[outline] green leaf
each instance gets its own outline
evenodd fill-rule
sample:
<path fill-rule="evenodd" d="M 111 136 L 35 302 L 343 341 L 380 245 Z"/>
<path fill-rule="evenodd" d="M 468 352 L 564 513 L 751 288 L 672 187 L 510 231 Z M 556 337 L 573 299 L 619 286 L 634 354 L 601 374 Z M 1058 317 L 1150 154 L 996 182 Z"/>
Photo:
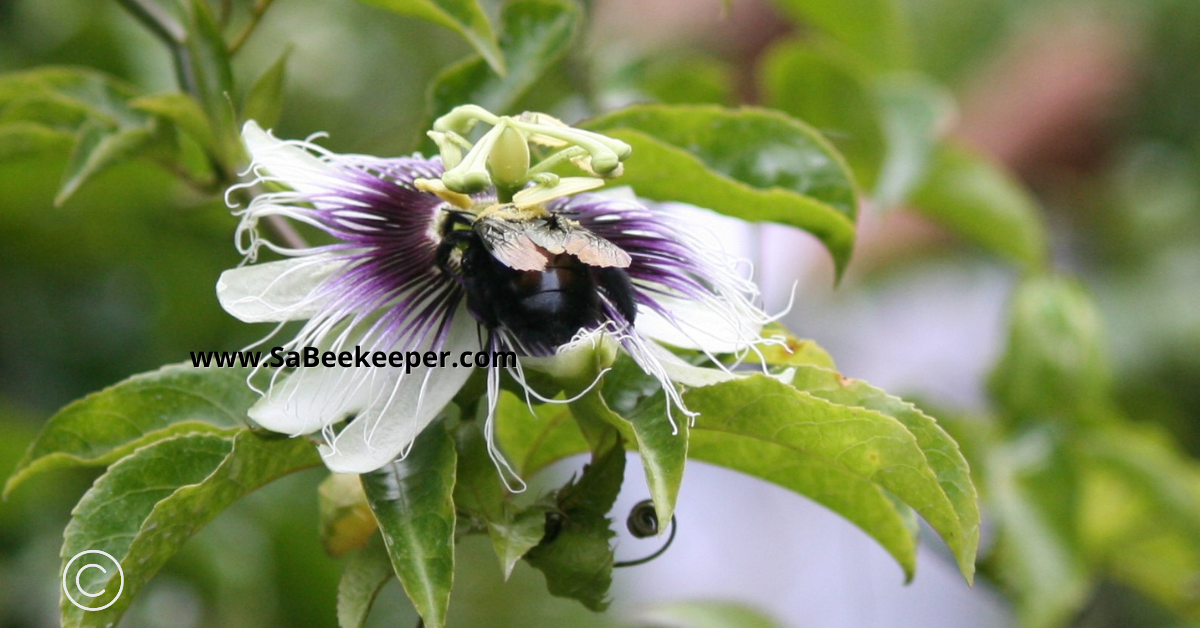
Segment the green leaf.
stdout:
<path fill-rule="evenodd" d="M 848 262 L 853 242 L 857 202 L 852 178 L 840 155 L 815 130 L 778 112 L 754 109 L 729 110 L 710 106 L 639 105 L 630 107 L 586 122 L 585 127 L 625 141 L 634 148 L 620 183 L 632 186 L 640 196 L 656 200 L 689 203 L 749 221 L 773 221 L 805 229 L 817 237 L 830 251 L 840 273 Z"/>
<path fill-rule="evenodd" d="M 0 123 L 0 161 L 30 155 L 64 152 L 72 145 L 73 139 L 70 133 L 40 123 L 19 121 L 18 122 Z"/>
<path fill-rule="evenodd" d="M 91 118 L 92 111 L 89 106 L 60 93 L 34 91 L 7 102 L 0 113 L 0 123 L 35 123 L 65 132 L 75 131 Z M 111 124 L 106 119 L 105 124 Z"/>
<path fill-rule="evenodd" d="M 548 508 L 539 503 L 517 511 L 508 504 L 504 519 L 489 524 L 488 533 L 500 562 L 505 579 L 509 578 L 516 564 L 544 539 Z"/>
<path fill-rule="evenodd" d="M 188 20 L 183 45 L 186 55 L 177 56 L 178 70 L 183 91 L 194 96 L 207 115 L 209 125 L 217 139 L 217 157 L 224 165 L 231 166 L 237 159 L 240 144 L 232 106 L 233 82 L 231 63 L 227 46 L 205 0 L 190 0 L 188 4 Z"/>
<path fill-rule="evenodd" d="M 65 169 L 62 182 L 54 200 L 55 206 L 61 206 L 85 182 L 109 167 L 134 156 L 153 139 L 153 130 L 151 126 L 120 129 L 110 129 L 98 123 L 90 122 L 81 127 Z"/>
<path fill-rule="evenodd" d="M 458 460 L 457 480 L 454 489 L 454 501 L 459 514 L 469 517 L 476 526 L 487 531 L 501 565 L 506 580 L 516 564 L 527 552 L 541 541 L 544 532 L 545 508 L 533 507 L 518 511 L 508 498 L 508 493 L 487 450 L 487 442 L 475 422 L 465 422 L 456 429 Z"/>
<path fill-rule="evenodd" d="M 188 365 L 173 365 L 136 376 L 70 404 L 51 418 L 29 448 L 6 483 L 5 495 L 31 476 L 55 469 L 109 464 L 145 444 L 182 433 L 202 431 L 225 431 L 246 425 L 245 412 L 259 398 L 246 384 L 247 369 L 195 368 Z"/>
<path fill-rule="evenodd" d="M 902 11 L 893 0 L 775 0 L 775 4 L 796 20 L 814 26 L 843 45 L 877 70 L 903 68 L 911 64 L 912 54 L 911 35 Z"/>
<path fill-rule="evenodd" d="M 366 621 L 374 601 L 384 586 L 395 576 L 388 553 L 381 537 L 377 535 L 371 537 L 366 545 L 352 554 L 346 563 L 338 587 L 338 623 L 340 628 L 362 628 Z"/>
<path fill-rule="evenodd" d="M 765 58 L 760 74 L 765 104 L 804 121 L 824 133 L 845 157 L 863 189 L 872 189 L 875 185 L 885 156 L 886 144 L 876 98 L 869 85 L 869 78 L 857 68 L 831 52 L 795 42 L 786 42 L 771 49 Z"/>
<path fill-rule="evenodd" d="M 318 487 L 319 525 L 321 542 L 328 554 L 336 558 L 364 547 L 378 528 L 376 521 L 364 494 L 358 475 L 354 474 L 331 473 Z"/>
<path fill-rule="evenodd" d="M 398 13 L 415 16 L 429 21 L 457 32 L 469 42 L 495 72 L 502 75 L 506 73 L 504 57 L 498 45 L 490 23 L 484 10 L 476 0 L 360 0 L 365 3 Z"/>
<path fill-rule="evenodd" d="M 625 452 L 615 431 L 610 429 L 603 445 L 594 456 L 578 482 L 569 484 L 559 491 L 557 498 L 560 517 L 547 519 L 546 536 L 540 544 L 526 554 L 526 561 L 545 575 L 549 592 L 556 596 L 576 599 L 592 611 L 602 611 L 608 606 L 607 593 L 611 583 L 613 552 L 610 542 L 613 535 L 607 514 L 615 502 L 624 474 Z"/>
<path fill-rule="evenodd" d="M 938 142 L 949 127 L 955 112 L 954 99 L 945 88 L 924 77 L 917 75 L 887 76 L 875 82 L 874 89 L 886 142 L 886 156 L 879 173 L 873 194 L 879 207 L 886 209 L 903 203 L 912 191 L 926 176 Z"/>
<path fill-rule="evenodd" d="M 834 361 L 831 356 L 813 340 L 801 339 L 795 336 L 783 326 L 777 323 L 772 323 L 765 326 L 762 331 L 762 338 L 777 338 L 782 344 L 760 345 L 761 360 L 768 365 L 783 366 L 815 366 L 830 369 L 835 369 Z"/>
<path fill-rule="evenodd" d="M 580 25 L 581 15 L 577 5 L 561 0 L 518 0 L 505 5 L 502 17 L 504 26 L 499 45 L 508 66 L 507 74 L 497 74 L 482 57 L 471 58 L 443 70 L 431 85 L 429 96 L 429 110 L 434 117 L 444 114 L 456 106 L 472 103 L 498 114 L 515 113 L 512 109 L 518 101 L 566 51 Z"/>
<path fill-rule="evenodd" d="M 689 456 L 694 459 L 735 470 L 768 481 L 805 496 L 838 514 L 871 536 L 898 562 L 909 580 L 916 571 L 917 531 L 915 517 L 910 509 L 900 504 L 877 484 L 838 465 L 813 456 L 799 455 L 794 448 L 774 444 L 762 439 L 698 429 L 692 429 L 689 439 Z"/>
<path fill-rule="evenodd" d="M 434 422 L 415 440 L 407 457 L 393 462 L 376 471 L 361 476 L 364 489 L 379 526 L 395 571 L 426 626 L 430 628 L 442 628 L 445 624 L 454 570 L 454 537 L 456 521 L 453 493 L 456 475 L 456 454 L 454 441 L 440 422 Z"/>
<path fill-rule="evenodd" d="M 212 152 L 216 147 L 216 142 L 212 127 L 203 110 L 195 99 L 186 94 L 178 92 L 138 98 L 130 101 L 130 106 L 137 110 L 168 120 L 188 135 L 207 151 Z"/>
<path fill-rule="evenodd" d="M 277 123 L 281 115 L 287 60 L 291 51 L 290 47 L 284 50 L 276 61 L 258 78 L 250 88 L 245 97 L 242 109 L 242 120 L 256 120 L 262 128 L 269 129 Z"/>
<path fill-rule="evenodd" d="M 1019 286 L 1014 297 L 1008 345 L 1004 355 L 992 375 L 990 383 L 993 394 L 1015 420 L 1043 420 L 1050 418 L 1072 422 L 1101 420 L 1111 413 L 1111 384 L 1101 319 L 1092 301 L 1080 286 L 1065 277 L 1032 277 Z"/>
<path fill-rule="evenodd" d="M 1045 266 L 1047 254 L 1046 234 L 1037 202 L 1027 190 L 1009 174 L 980 155 L 961 146 L 945 144 L 938 149 L 926 178 L 913 193 L 911 199 L 914 209 L 987 250 L 1018 263 L 1029 271 Z"/>
<path fill-rule="evenodd" d="M 738 603 L 706 600 L 656 605 L 636 613 L 635 620 L 638 625 L 648 628 L 781 628 L 782 625 L 764 614 L 746 605 Z"/>
<path fill-rule="evenodd" d="M 1074 473 L 1061 447 L 1056 445 L 1047 430 L 1038 430 L 1027 434 L 1007 447 L 994 448 L 988 457 L 986 486 L 1001 536 L 996 552 L 998 574 L 1014 594 L 1020 625 L 1026 628 L 1056 628 L 1067 624 L 1081 609 L 1090 588 L 1089 575 L 1078 545 L 1073 514 L 1077 502 Z"/>
<path fill-rule="evenodd" d="M 524 400 L 507 391 L 502 391 L 497 404 L 495 419 L 496 438 L 518 475 L 529 477 L 552 463 L 570 456 L 589 451 L 588 444 L 574 420 L 568 407 L 560 404 L 542 404 L 534 407 L 534 414 L 531 414 Z"/>
<path fill-rule="evenodd" d="M 632 82 L 632 87 L 653 97 L 656 101 L 666 104 L 697 104 L 702 103 L 726 106 L 737 101 L 734 85 L 733 70 L 728 63 L 706 54 L 691 52 L 682 52 L 678 54 L 658 54 L 645 60 L 634 70 L 637 74 Z"/>
<path fill-rule="evenodd" d="M 957 516 L 959 535 L 942 535 L 957 560 L 960 570 L 969 582 L 973 580 L 976 552 L 979 540 L 980 513 L 977 494 L 971 478 L 969 465 L 953 439 L 930 417 L 911 404 L 859 380 L 844 378 L 833 371 L 815 367 L 797 366 L 793 382 L 794 387 L 840 405 L 866 408 L 893 418 L 902 423 L 914 436 Z M 940 531 L 955 528 L 947 523 L 933 526 Z"/>
<path fill-rule="evenodd" d="M 755 376 L 691 390 L 683 397 L 689 409 L 700 413 L 692 432 L 693 446 L 699 433 L 721 432 L 732 452 L 742 437 L 790 450 L 798 465 L 815 460 L 876 484 L 918 512 L 963 560 L 967 537 L 976 531 L 964 531 L 954 507 L 941 485 L 918 441 L 903 422 L 875 410 L 835 404 L 762 375 Z M 762 473 L 762 454 L 744 446 L 737 456 L 729 456 L 722 464 L 757 475 Z M 850 504 L 851 512 L 837 511 L 852 520 L 866 516 L 886 517 L 889 513 L 861 513 L 861 504 Z M 905 546 L 885 547 L 900 559 L 907 556 Z M 896 543 L 895 532 L 891 531 L 886 539 Z M 768 469 L 776 478 L 781 471 Z M 878 539 L 874 530 L 863 528 Z"/>
<path fill-rule="evenodd" d="M 0 76 L 0 123 L 32 122 L 74 135 L 75 140 L 55 203 L 61 205 L 88 180 L 113 165 L 140 155 L 168 138 L 157 117 L 132 105 L 135 90 L 110 76 L 90 70 L 65 67 L 49 67 L 36 70 Z M 26 125 L 16 137 L 27 145 L 34 140 L 44 148 L 52 145 L 44 142 L 56 137 L 43 130 L 34 132 Z M 11 151 L 18 152 L 25 149 L 17 144 Z"/>
<path fill-rule="evenodd" d="M 123 584 L 112 579 L 117 574 L 112 570 L 85 569 L 79 579 L 84 591 L 106 590 L 103 596 L 86 601 L 93 607 L 109 602 L 119 589 L 121 593 L 107 609 L 86 612 L 65 599 L 61 603 L 63 627 L 98 627 L 115 625 L 137 593 L 186 540 L 237 499 L 286 474 L 320 464 L 316 449 L 309 440 L 267 436 L 243 429 L 234 436 L 198 433 L 177 435 L 141 448 L 112 465 L 81 499 L 66 530 L 61 556 L 65 568 L 72 557 L 85 550 L 100 550 L 113 556 L 123 566 Z M 76 560 L 72 573 L 82 565 Z"/>
<path fill-rule="evenodd" d="M 589 415 L 616 427 L 623 434 L 631 434 L 631 441 L 640 455 L 649 492 L 659 521 L 663 523 L 659 531 L 665 530 L 673 515 L 686 461 L 688 441 L 688 418 L 677 412 L 673 422 L 668 413 L 665 393 L 660 393 L 647 398 L 624 416 L 610 409 L 600 391 L 594 390 L 570 405 L 576 416 Z M 639 375 L 646 380 L 652 380 L 631 360 L 621 360 L 614 364 L 604 383 L 604 391 L 627 386 Z M 613 376 L 614 382 L 607 381 L 609 376 Z"/>
<path fill-rule="evenodd" d="M 1176 449 L 1170 435 L 1158 430 L 1152 425 L 1116 425 L 1091 431 L 1082 443 L 1082 448 L 1091 463 L 1101 465 L 1129 484 L 1155 511 L 1151 516 L 1178 529 L 1190 538 L 1191 543 L 1200 548 L 1200 468 L 1195 461 Z"/>
<path fill-rule="evenodd" d="M 74 118 L 76 126 L 87 120 L 95 120 L 111 127 L 128 126 L 138 126 L 145 123 L 145 116 L 129 107 L 128 102 L 136 93 L 134 89 L 113 77 L 90 69 L 83 68 L 46 66 L 33 70 L 0 75 L 0 110 L 5 111 L 4 118 L 7 122 L 15 119 L 9 108 L 31 98 L 43 103 L 53 101 L 65 106 L 78 109 L 82 114 Z M 34 109 L 25 109 L 35 113 Z"/>

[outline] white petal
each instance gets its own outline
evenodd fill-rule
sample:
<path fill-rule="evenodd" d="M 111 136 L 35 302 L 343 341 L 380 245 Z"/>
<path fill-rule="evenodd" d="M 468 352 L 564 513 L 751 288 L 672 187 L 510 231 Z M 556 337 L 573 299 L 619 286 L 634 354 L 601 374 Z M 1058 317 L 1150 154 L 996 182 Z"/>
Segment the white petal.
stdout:
<path fill-rule="evenodd" d="M 332 174 L 333 170 L 330 166 L 300 147 L 301 142 L 286 142 L 275 138 L 269 132 L 263 131 L 255 121 L 248 121 L 243 127 L 242 138 L 255 166 L 265 169 L 270 175 L 279 179 L 294 189 L 302 193 L 324 192 L 329 186 L 319 184 Z"/>
<path fill-rule="evenodd" d="M 681 348 L 701 350 L 711 353 L 734 353 L 742 350 L 760 340 L 761 325 L 754 316 L 739 311 L 736 305 L 722 303 L 712 304 L 690 300 L 655 296 L 656 300 L 672 315 L 669 319 L 646 307 L 639 307 L 635 327 L 643 334 L 655 340 Z"/>
<path fill-rule="evenodd" d="M 345 261 L 328 255 L 315 255 L 251 265 L 225 271 L 217 282 L 217 295 L 222 307 L 232 315 L 245 322 L 277 322 L 310 318 L 320 310 L 325 300 L 314 297 L 315 289 L 331 274 L 344 266 Z"/>
<path fill-rule="evenodd" d="M 334 440 L 331 446 L 321 446 L 320 450 L 327 466 L 336 473 L 364 473 L 375 470 L 397 458 L 441 411 L 472 374 L 472 368 L 429 368 L 421 366 L 400 377 L 393 386 L 377 393 L 367 406 Z M 444 349 L 454 356 L 465 350 L 479 350 L 476 322 L 462 309 L 456 315 Z"/>
<path fill-rule="evenodd" d="M 581 334 L 571 342 L 559 347 L 553 355 L 541 357 L 524 356 L 520 359 L 522 366 L 541 372 L 550 374 L 561 380 L 568 380 L 586 376 L 591 377 L 601 369 L 611 365 L 615 360 L 620 347 L 610 334 L 598 330 L 591 333 Z"/>
<path fill-rule="evenodd" d="M 337 367 L 329 368 L 318 366 L 301 368 L 272 386 L 266 395 L 250 408 L 248 416 L 262 427 L 273 431 L 295 435 L 312 433 L 363 409 L 395 377 L 387 377 L 386 371 L 362 367 L 346 368 Z"/>
<path fill-rule="evenodd" d="M 733 373 L 714 368 L 703 367 L 690 364 L 669 351 L 652 343 L 647 343 L 651 355 L 658 360 L 669 379 L 673 382 L 692 387 L 706 386 L 744 377 L 746 373 Z"/>

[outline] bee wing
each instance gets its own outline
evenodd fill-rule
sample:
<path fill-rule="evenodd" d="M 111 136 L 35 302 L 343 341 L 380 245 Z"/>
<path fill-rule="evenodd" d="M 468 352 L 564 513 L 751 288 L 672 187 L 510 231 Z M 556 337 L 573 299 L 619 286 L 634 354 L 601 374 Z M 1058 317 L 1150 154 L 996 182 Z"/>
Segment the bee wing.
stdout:
<path fill-rule="evenodd" d="M 549 259 L 544 247 L 540 246 L 531 236 L 537 232 L 530 226 L 541 222 L 518 222 L 501 219 L 483 218 L 476 221 L 474 226 L 492 255 L 499 261 L 513 269 L 523 271 L 540 271 L 545 269 Z"/>
<path fill-rule="evenodd" d="M 552 253 L 566 253 L 576 257 L 585 264 L 595 267 L 608 267 L 627 268 L 631 263 L 631 258 L 627 252 L 608 241 L 569 221 L 558 221 L 555 229 L 532 229 L 528 231 L 528 236 L 533 242 Z"/>

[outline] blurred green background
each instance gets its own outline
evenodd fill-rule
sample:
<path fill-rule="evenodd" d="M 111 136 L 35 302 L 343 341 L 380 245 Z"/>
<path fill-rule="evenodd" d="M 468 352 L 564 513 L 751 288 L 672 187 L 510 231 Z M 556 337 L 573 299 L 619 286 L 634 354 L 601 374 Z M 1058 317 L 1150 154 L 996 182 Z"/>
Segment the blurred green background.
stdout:
<path fill-rule="evenodd" d="M 897 7 L 910 28 L 914 69 L 950 87 L 959 103 L 950 134 L 1008 166 L 1035 192 L 1045 212 L 1054 264 L 1076 275 L 1098 302 L 1118 410 L 1136 423 L 1162 426 L 1184 451 L 1200 456 L 1200 1 L 902 0 Z M 147 160 L 123 162 L 85 185 L 60 208 L 53 204 L 71 146 L 34 153 L 0 143 L 0 471 L 11 469 L 46 417 L 67 402 L 139 372 L 186 359 L 190 350 L 234 350 L 258 339 L 265 330 L 239 323 L 222 311 L 213 295 L 218 274 L 241 261 L 231 241 L 235 222 L 220 199 L 198 192 Z M 440 69 L 471 52 L 462 40 L 445 29 L 347 0 L 277 0 L 235 62 L 240 89 L 291 46 L 279 137 L 303 137 L 322 130 L 332 150 L 388 155 L 411 153 L 426 118 L 426 85 Z M 774 42 L 811 34 L 765 2 L 595 0 L 587 4 L 593 19 L 579 49 L 526 97 L 524 104 L 571 119 L 633 101 L 761 103 L 760 61 Z M 268 487 L 220 517 L 159 575 L 125 620 L 127 626 L 333 626 L 337 563 L 324 555 L 316 538 L 315 486 L 322 474 L 314 470 Z M 888 330 L 868 341 L 847 312 L 871 303 L 877 320 L 896 320 L 888 306 L 929 300 L 947 270 L 972 268 L 1005 299 L 1017 273 L 920 217 L 901 210 L 869 219 L 885 226 L 865 231 L 848 278 L 830 295 L 830 271 L 820 264 L 770 266 L 770 285 L 804 282 L 800 292 L 828 305 L 800 304 L 788 320 L 793 329 L 827 345 L 849 375 L 887 352 Z M 176 90 L 167 52 L 114 2 L 92 0 L 0 0 L 0 73 L 47 65 L 83 65 L 113 74 L 145 94 Z M 70 509 L 92 479 L 88 473 L 61 473 L 24 486 L 0 506 L 0 627 L 57 625 L 57 554 Z M 591 625 L 610 621 L 546 596 L 534 572 L 521 568 L 515 583 L 501 589 L 497 574 L 460 570 L 451 619 L 459 625 Z M 1099 586 L 1070 624 L 1089 626 L 1190 626 L 1200 608 L 1200 576 L 1189 562 L 1160 577 L 1169 594 L 1157 596 L 1101 569 Z M 1001 322 L 989 347 L 954 345 L 954 330 L 926 322 L 922 343 L 950 342 L 944 353 L 960 356 L 979 393 L 938 395 L 937 372 L 904 378 L 932 409 L 987 414 L 983 379 L 1003 340 Z M 400 594 L 388 589 L 373 619 L 379 625 L 412 625 L 416 619 Z M 1002 322 L 1007 317 L 1003 301 L 982 316 Z M 236 19 L 250 4 L 234 2 Z M 842 129 L 821 127 L 836 141 Z M 487 551 L 469 542 L 462 552 Z"/>

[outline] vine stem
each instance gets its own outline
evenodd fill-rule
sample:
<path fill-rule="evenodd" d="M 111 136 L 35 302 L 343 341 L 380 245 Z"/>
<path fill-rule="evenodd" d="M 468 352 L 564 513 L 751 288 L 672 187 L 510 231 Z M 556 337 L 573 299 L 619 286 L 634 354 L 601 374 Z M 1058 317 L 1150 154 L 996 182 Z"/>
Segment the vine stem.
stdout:
<path fill-rule="evenodd" d="M 119 0 L 117 1 L 139 21 L 149 28 L 151 32 L 173 49 L 181 45 L 185 36 L 184 28 L 159 6 L 150 0 Z"/>
<path fill-rule="evenodd" d="M 251 12 L 250 20 L 229 46 L 229 53 L 232 55 L 237 53 L 246 42 L 261 20 L 263 16 L 272 4 L 273 0 L 257 0 Z"/>

